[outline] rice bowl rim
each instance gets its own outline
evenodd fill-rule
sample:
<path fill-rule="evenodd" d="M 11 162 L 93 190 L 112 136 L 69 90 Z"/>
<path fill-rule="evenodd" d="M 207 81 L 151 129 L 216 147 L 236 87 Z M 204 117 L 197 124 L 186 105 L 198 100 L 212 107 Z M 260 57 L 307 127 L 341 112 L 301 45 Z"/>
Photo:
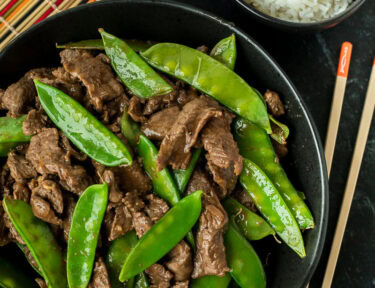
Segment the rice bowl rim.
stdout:
<path fill-rule="evenodd" d="M 245 0 L 235 0 L 242 8 L 249 12 L 249 14 L 264 23 L 283 29 L 298 31 L 299 30 L 303 31 L 304 30 L 319 30 L 331 28 L 335 26 L 343 21 L 356 12 L 367 0 L 354 0 L 346 10 L 332 17 L 325 20 L 309 22 L 295 22 L 281 19 L 267 14 L 259 10 L 250 4 L 246 3 Z"/>

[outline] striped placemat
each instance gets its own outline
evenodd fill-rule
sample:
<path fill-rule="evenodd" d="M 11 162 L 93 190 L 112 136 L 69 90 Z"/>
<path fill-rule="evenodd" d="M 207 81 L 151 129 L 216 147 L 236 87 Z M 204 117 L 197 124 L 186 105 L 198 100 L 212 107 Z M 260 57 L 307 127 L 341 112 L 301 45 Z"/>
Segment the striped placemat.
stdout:
<path fill-rule="evenodd" d="M 46 18 L 64 10 L 83 4 L 94 2 L 100 0 L 0 0 L 0 50 L 4 48 L 9 42 L 17 36 L 25 31 L 31 26 L 45 19 Z"/>

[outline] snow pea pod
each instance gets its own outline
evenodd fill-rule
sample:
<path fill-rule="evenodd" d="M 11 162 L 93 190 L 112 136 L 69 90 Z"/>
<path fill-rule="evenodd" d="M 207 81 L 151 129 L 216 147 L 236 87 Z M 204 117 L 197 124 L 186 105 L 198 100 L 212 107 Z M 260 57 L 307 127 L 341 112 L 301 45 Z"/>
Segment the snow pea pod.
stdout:
<path fill-rule="evenodd" d="M 87 287 L 90 280 L 94 263 L 96 250 L 100 229 L 107 205 L 108 197 L 108 184 L 96 184 L 88 187 L 81 195 L 74 210 L 68 241 L 67 256 L 67 269 L 68 283 L 71 288 Z"/>
<path fill-rule="evenodd" d="M 83 40 L 78 42 L 71 42 L 64 44 L 56 45 L 56 48 L 63 49 L 78 49 L 99 50 L 104 50 L 104 46 L 103 41 L 102 39 L 91 39 L 87 40 Z M 132 39 L 125 39 L 127 40 L 122 40 L 127 43 L 130 48 L 137 52 L 144 51 L 146 50 L 150 47 L 155 44 L 155 42 L 149 41 L 143 41 Z"/>
<path fill-rule="evenodd" d="M 111 284 L 111 287 L 116 288 L 123 288 L 125 283 L 122 283 L 118 280 L 121 270 L 126 258 L 134 247 L 138 241 L 135 231 L 134 230 L 129 232 L 123 236 L 113 241 L 110 246 L 108 252 L 106 259 L 106 264 Z M 126 284 L 125 287 L 130 288 L 134 287 L 135 278 L 131 278 Z"/>
<path fill-rule="evenodd" d="M 253 88 L 248 85 L 241 77 L 223 64 L 210 56 L 199 51 L 180 44 L 168 43 L 161 43 L 153 46 L 140 54 L 149 64 L 157 69 L 173 76 L 188 83 L 199 90 L 211 96 L 224 105 L 239 115 L 265 129 L 268 133 L 272 133 L 269 121 L 266 107 Z"/>
<path fill-rule="evenodd" d="M 38 266 L 43 276 L 49 287 L 54 288 L 66 288 L 67 286 L 64 261 L 62 252 L 55 239 L 47 223 L 34 216 L 31 206 L 22 200 L 13 200 L 6 197 L 3 201 L 3 205 L 5 210 L 14 226 L 26 244 Z"/>
<path fill-rule="evenodd" d="M 229 69 L 234 70 L 235 65 L 237 56 L 236 43 L 235 33 L 234 35 L 233 33 L 232 35 L 228 37 L 223 39 L 216 44 L 212 50 L 210 54 L 210 56 L 214 58 L 228 67 Z"/>
<path fill-rule="evenodd" d="M 23 134 L 22 125 L 23 121 L 26 119 L 26 115 L 17 118 L 5 117 L 0 117 L 0 157 L 7 156 L 8 152 L 12 149 L 21 144 L 29 141 L 31 136 L 26 136 Z"/>
<path fill-rule="evenodd" d="M 123 282 L 133 277 L 147 268 L 159 260 L 169 252 L 177 243 L 183 239 L 185 235 L 189 232 L 199 218 L 201 210 L 201 199 L 202 191 L 197 191 L 184 198 L 173 207 L 156 223 L 152 227 L 138 242 L 126 259 L 121 271 L 119 279 Z"/>
<path fill-rule="evenodd" d="M 61 129 L 68 138 L 83 152 L 96 161 L 106 166 L 118 166 L 122 164 L 131 165 L 132 161 L 132 157 L 125 144 L 80 104 L 72 98 L 55 88 L 34 79 L 40 101 L 47 114 L 57 127 Z"/>
<path fill-rule="evenodd" d="M 271 181 L 259 167 L 248 159 L 244 158 L 243 163 L 243 170 L 240 176 L 240 182 L 247 191 L 260 212 L 284 242 L 302 258 L 306 256 L 303 239 L 300 230 L 296 221 L 288 207 L 276 188 Z"/>
<path fill-rule="evenodd" d="M 229 273 L 226 273 L 225 276 L 221 277 L 214 275 L 205 276 L 200 278 L 194 279 L 192 279 L 191 284 L 191 288 L 227 288 L 232 279 Z"/>
<path fill-rule="evenodd" d="M 271 115 L 269 115 L 269 118 L 273 124 L 276 129 L 273 129 L 273 133 L 269 135 L 271 136 L 271 138 L 281 144 L 285 144 L 287 143 L 286 141 L 289 135 L 289 130 L 288 126 L 282 123 L 277 120 Z"/>
<path fill-rule="evenodd" d="M 5 259 L 1 257 L 0 258 L 0 287 L 5 288 L 15 288 L 34 287 L 38 287 L 34 281 L 33 279 L 32 279 L 21 270 L 20 269 L 16 267 Z"/>
<path fill-rule="evenodd" d="M 314 227 L 314 220 L 309 209 L 303 200 L 299 195 L 288 178 L 284 170 L 278 161 L 271 142 L 268 135 L 263 130 L 243 119 L 237 118 L 233 124 L 233 133 L 239 149 L 242 156 L 252 161 L 263 170 L 276 187 L 296 219 L 301 229 L 309 229 Z"/>
<path fill-rule="evenodd" d="M 180 169 L 178 170 L 172 170 L 172 174 L 176 182 L 181 195 L 183 194 L 198 161 L 201 154 L 201 149 L 198 149 L 194 151 L 192 156 L 190 162 L 185 170 Z"/>
<path fill-rule="evenodd" d="M 241 287 L 252 288 L 259 288 L 266 287 L 266 276 L 261 262 L 255 251 L 247 240 L 236 230 L 230 221 L 228 224 L 228 229 L 224 236 L 224 241 L 226 249 L 226 254 L 228 265 L 231 270 L 230 272 L 232 277 Z"/>
<path fill-rule="evenodd" d="M 150 98 L 154 96 L 166 94 L 173 91 L 173 88 L 158 74 L 124 41 L 106 32 L 102 29 L 98 29 L 102 37 L 106 55 L 110 58 L 112 67 L 113 67 L 117 74 L 127 87 L 137 96 L 143 98 Z"/>
<path fill-rule="evenodd" d="M 231 217 L 236 226 L 243 235 L 250 241 L 255 240 L 259 240 L 267 236 L 271 235 L 275 235 L 275 232 L 265 220 L 261 217 L 244 206 L 233 198 L 228 196 L 222 203 L 229 217 Z"/>

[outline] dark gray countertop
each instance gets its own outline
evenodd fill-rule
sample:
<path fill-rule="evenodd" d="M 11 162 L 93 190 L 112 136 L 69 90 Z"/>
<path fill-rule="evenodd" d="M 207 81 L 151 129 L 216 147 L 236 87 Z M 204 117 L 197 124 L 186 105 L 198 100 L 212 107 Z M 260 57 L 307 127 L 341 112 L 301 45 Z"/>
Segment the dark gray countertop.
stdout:
<path fill-rule="evenodd" d="M 330 182 L 330 211 L 327 237 L 321 261 L 309 287 L 320 287 L 324 272 L 340 208 L 361 114 L 371 68 L 372 60 L 375 55 L 375 0 L 368 0 L 358 12 L 343 23 L 329 30 L 315 34 L 289 34 L 267 28 L 254 22 L 237 6 L 234 0 L 179 0 L 213 12 L 227 20 L 231 21 L 244 30 L 264 47 L 277 61 L 286 72 L 298 89 L 312 114 L 323 142 L 325 138 L 335 80 L 340 47 L 343 41 L 349 41 L 353 43 L 353 53 L 346 94 L 344 102 Z M 375 148 L 375 124 L 371 129 L 354 199 L 332 287 L 354 287 L 366 288 L 375 287 Z"/>

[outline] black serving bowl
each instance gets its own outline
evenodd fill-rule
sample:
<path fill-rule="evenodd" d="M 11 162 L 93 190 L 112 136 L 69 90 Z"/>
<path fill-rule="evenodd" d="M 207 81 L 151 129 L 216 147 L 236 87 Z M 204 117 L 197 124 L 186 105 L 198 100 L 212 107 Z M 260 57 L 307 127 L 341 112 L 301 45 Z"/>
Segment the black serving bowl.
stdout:
<path fill-rule="evenodd" d="M 298 189 L 305 192 L 308 204 L 316 220 L 316 228 L 304 233 L 307 257 L 302 260 L 285 245 L 276 244 L 272 237 L 253 244 L 264 261 L 268 255 L 266 270 L 269 287 L 301 288 L 306 286 L 315 269 L 320 257 L 325 237 L 328 212 L 328 189 L 326 167 L 321 143 L 317 131 L 310 114 L 293 84 L 277 64 L 258 44 L 242 31 L 231 24 L 211 14 L 183 4 L 143 0 L 124 0 L 122 1 L 105 1 L 78 7 L 58 14 L 36 25 L 10 43 L 0 54 L 0 87 L 5 88 L 31 68 L 40 67 L 51 67 L 59 65 L 59 56 L 54 44 L 85 39 L 99 38 L 98 27 L 102 27 L 109 32 L 125 38 L 133 38 L 176 42 L 195 47 L 205 44 L 211 47 L 221 39 L 233 33 L 237 36 L 238 57 L 236 71 L 253 86 L 263 91 L 268 88 L 278 91 L 285 102 L 287 111 L 284 121 L 289 125 L 291 132 L 289 147 L 290 153 L 284 165 L 292 181 Z M 15 247 L 10 246 L 0 250 L 1 254 L 7 255 L 14 259 L 19 259 L 15 256 L 19 253 Z M 19 261 L 24 261 L 21 257 Z"/>
<path fill-rule="evenodd" d="M 355 0 L 346 10 L 332 18 L 323 21 L 319 21 L 310 23 L 298 23 L 282 20 L 278 18 L 273 17 L 262 12 L 258 10 L 254 7 L 243 0 L 235 0 L 236 2 L 249 16 L 258 21 L 276 29 L 278 29 L 289 32 L 316 32 L 327 29 L 332 28 L 346 19 L 354 13 L 364 4 L 366 0 Z"/>

